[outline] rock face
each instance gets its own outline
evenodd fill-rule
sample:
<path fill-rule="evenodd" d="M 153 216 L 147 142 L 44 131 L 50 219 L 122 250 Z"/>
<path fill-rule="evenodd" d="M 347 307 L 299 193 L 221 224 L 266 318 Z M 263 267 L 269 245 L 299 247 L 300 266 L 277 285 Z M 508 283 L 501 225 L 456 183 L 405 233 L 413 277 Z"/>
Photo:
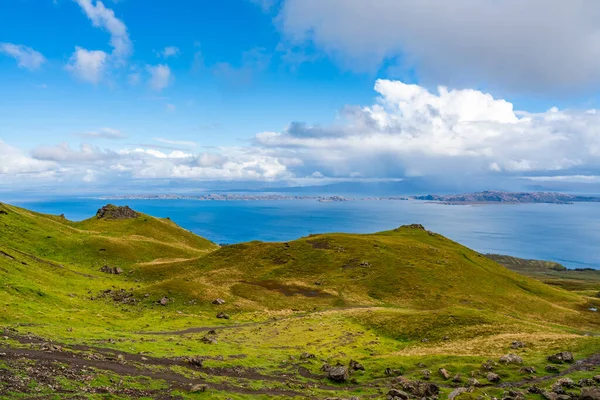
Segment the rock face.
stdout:
<path fill-rule="evenodd" d="M 110 204 L 100 208 L 97 212 L 96 217 L 100 219 L 115 220 L 133 219 L 139 217 L 140 214 L 131 209 L 129 206 L 117 206 Z"/>
<path fill-rule="evenodd" d="M 336 382 L 344 382 L 348 380 L 349 376 L 349 372 L 348 367 L 342 365 L 338 365 L 330 368 L 328 372 L 328 378 L 333 381 Z"/>
<path fill-rule="evenodd" d="M 568 352 L 564 351 L 566 352 L 561 352 L 550 356 L 548 357 L 548 361 L 555 363 L 561 364 L 562 363 L 570 363 L 574 362 L 574 357 L 572 353 Z"/>
<path fill-rule="evenodd" d="M 111 274 L 119 275 L 123 273 L 123 271 L 121 268 L 117 267 L 111 267 L 107 265 L 103 265 L 105 266 L 101 267 L 100 271 L 104 273 Z"/>

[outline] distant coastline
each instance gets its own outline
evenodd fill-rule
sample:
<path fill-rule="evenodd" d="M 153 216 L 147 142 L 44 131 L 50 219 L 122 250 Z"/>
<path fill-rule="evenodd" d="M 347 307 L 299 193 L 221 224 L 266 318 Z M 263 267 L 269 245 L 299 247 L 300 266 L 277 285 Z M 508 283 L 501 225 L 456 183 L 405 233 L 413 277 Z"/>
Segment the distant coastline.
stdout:
<path fill-rule="evenodd" d="M 493 191 L 478 192 L 461 194 L 441 195 L 433 194 L 413 196 L 390 196 L 348 197 L 336 195 L 325 196 L 268 194 L 238 194 L 226 193 L 222 194 L 186 195 L 169 194 L 149 195 L 121 195 L 96 197 L 102 200 L 184 200 L 207 201 L 285 201 L 312 200 L 320 202 L 372 201 L 421 201 L 449 205 L 474 205 L 497 204 L 530 204 L 534 203 L 553 204 L 569 204 L 581 202 L 596 203 L 600 202 L 600 197 L 550 192 L 515 192 Z"/>

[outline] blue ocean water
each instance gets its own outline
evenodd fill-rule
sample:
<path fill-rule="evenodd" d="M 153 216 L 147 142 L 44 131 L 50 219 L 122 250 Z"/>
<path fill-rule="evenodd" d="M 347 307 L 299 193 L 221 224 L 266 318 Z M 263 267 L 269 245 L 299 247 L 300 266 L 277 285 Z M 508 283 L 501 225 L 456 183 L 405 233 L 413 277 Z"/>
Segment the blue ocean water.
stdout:
<path fill-rule="evenodd" d="M 274 201 L 229 201 L 225 202 L 185 200 L 113 200 L 114 204 L 127 205 L 141 212 L 160 217 L 169 217 L 181 226 L 217 243 L 236 243 L 254 240 L 271 241 L 289 241 L 312 233 L 339 232 L 366 233 L 392 229 L 404 224 L 421 223 L 428 229 L 442 234 L 480 252 L 506 254 L 519 257 L 557 261 L 571 268 L 600 268 L 600 203 L 582 203 L 567 205 L 541 204 L 509 205 L 480 205 L 458 206 L 412 201 L 372 201 L 318 202 L 314 200 Z M 42 213 L 61 214 L 72 220 L 80 220 L 92 217 L 107 200 L 76 198 L 10 202 Z"/>

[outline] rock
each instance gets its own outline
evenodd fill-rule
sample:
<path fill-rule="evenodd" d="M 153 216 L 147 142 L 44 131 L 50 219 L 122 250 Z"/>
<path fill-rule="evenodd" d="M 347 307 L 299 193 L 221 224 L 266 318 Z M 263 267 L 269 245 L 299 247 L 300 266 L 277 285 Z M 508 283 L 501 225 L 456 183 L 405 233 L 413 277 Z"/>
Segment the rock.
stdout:
<path fill-rule="evenodd" d="M 428 398 L 437 396 L 439 393 L 439 389 L 438 385 L 432 383 L 424 382 L 416 382 L 415 387 L 413 394 L 421 398 L 426 397 Z"/>
<path fill-rule="evenodd" d="M 313 354 L 306 352 L 305 352 L 300 355 L 300 359 L 304 360 L 311 359 L 316 359 L 316 356 Z"/>
<path fill-rule="evenodd" d="M 537 385 L 533 385 L 527 389 L 529 393 L 536 394 L 542 394 L 543 391 Z"/>
<path fill-rule="evenodd" d="M 117 206 L 108 204 L 97 211 L 96 217 L 100 219 L 116 220 L 131 219 L 137 218 L 141 214 L 139 214 L 127 206 Z"/>
<path fill-rule="evenodd" d="M 221 305 L 225 304 L 225 300 L 221 299 L 222 298 L 218 298 L 214 300 L 213 299 L 212 304 L 217 305 Z"/>
<path fill-rule="evenodd" d="M 161 306 L 166 306 L 169 302 L 170 301 L 169 298 L 165 297 L 161 298 L 158 302 L 158 304 L 163 305 Z"/>
<path fill-rule="evenodd" d="M 325 363 L 321 366 L 320 370 L 324 372 L 329 372 L 331 370 L 332 366 L 330 364 L 326 363 Z"/>
<path fill-rule="evenodd" d="M 365 369 L 363 365 L 356 361 L 352 360 L 351 360 L 349 364 L 349 368 L 352 370 L 357 371 L 359 370 L 364 371 Z"/>
<path fill-rule="evenodd" d="M 208 386 L 204 384 L 199 384 L 192 386 L 192 388 L 190 390 L 191 393 L 196 393 L 205 392 L 208 390 Z"/>
<path fill-rule="evenodd" d="M 581 389 L 581 393 L 579 399 L 582 400 L 600 400 L 600 389 L 593 387 L 585 387 Z"/>
<path fill-rule="evenodd" d="M 390 390 L 387 395 L 387 399 L 390 400 L 408 400 L 410 399 L 410 395 L 403 391 L 396 389 L 390 389 Z"/>
<path fill-rule="evenodd" d="M 348 380 L 349 376 L 349 371 L 347 367 L 342 365 L 336 365 L 338 366 L 331 367 L 328 372 L 328 378 L 333 381 L 336 382 L 345 382 Z"/>
<path fill-rule="evenodd" d="M 593 378 L 594 381 L 598 383 L 600 383 L 600 375 L 595 375 Z"/>
<path fill-rule="evenodd" d="M 422 378 L 425 380 L 429 380 L 431 376 L 431 371 L 427 370 L 423 370 L 422 373 Z"/>
<path fill-rule="evenodd" d="M 534 374 L 536 373 L 536 369 L 532 366 L 524 366 L 526 367 L 522 367 L 520 370 L 521 373 Z"/>
<path fill-rule="evenodd" d="M 442 368 L 441 367 L 438 371 L 441 376 L 446 380 L 450 379 L 451 375 L 450 374 L 446 369 Z"/>
<path fill-rule="evenodd" d="M 123 271 L 121 268 L 117 267 L 111 267 L 107 265 L 104 265 L 104 266 L 100 268 L 100 271 L 104 273 L 110 274 L 119 275 L 123 273 Z"/>
<path fill-rule="evenodd" d="M 389 376 L 398 375 L 402 375 L 402 370 L 396 369 L 386 368 L 384 372 L 385 374 L 385 375 Z"/>
<path fill-rule="evenodd" d="M 521 357 L 514 354 L 508 354 L 506 355 L 501 357 L 499 361 L 500 361 L 500 363 L 505 365 L 512 364 L 522 364 L 523 362 L 522 358 Z"/>
<path fill-rule="evenodd" d="M 450 400 L 454 400 L 455 398 L 468 391 L 468 389 L 463 387 L 462 387 L 454 389 L 448 396 L 448 399 Z"/>
<path fill-rule="evenodd" d="M 519 341 L 515 341 L 511 343 L 511 348 L 514 349 L 518 349 L 526 347 L 526 344 L 523 342 Z"/>
<path fill-rule="evenodd" d="M 562 378 L 558 380 L 557 380 L 555 384 L 557 386 L 571 388 L 575 385 L 574 381 L 570 378 Z"/>
<path fill-rule="evenodd" d="M 468 383 L 469 386 L 471 386 L 475 387 L 480 386 L 480 382 L 475 378 L 469 378 L 467 383 Z"/>
<path fill-rule="evenodd" d="M 190 364 L 195 367 L 202 368 L 204 360 L 200 358 L 195 357 L 192 357 L 188 358 L 189 365 Z"/>
<path fill-rule="evenodd" d="M 495 361 L 491 360 L 489 360 L 481 365 L 484 370 L 491 371 L 497 365 Z"/>
<path fill-rule="evenodd" d="M 457 383 L 461 383 L 462 381 L 462 377 L 460 373 L 458 373 L 453 377 L 452 382 Z"/>
<path fill-rule="evenodd" d="M 592 379 L 586 378 L 584 378 L 579 380 L 578 385 L 581 387 L 586 387 L 595 386 L 596 382 Z"/>
<path fill-rule="evenodd" d="M 553 365 L 547 365 L 545 368 L 546 372 L 553 373 L 558 373 L 560 372 L 559 368 Z"/>
<path fill-rule="evenodd" d="M 566 363 L 573 363 L 574 361 L 574 357 L 572 353 L 570 352 L 561 352 L 556 354 L 555 354 L 548 357 L 548 361 L 559 364 Z"/>
<path fill-rule="evenodd" d="M 490 382 L 496 383 L 500 381 L 501 378 L 500 377 L 498 374 L 491 372 L 489 374 L 488 372 L 486 379 Z"/>
<path fill-rule="evenodd" d="M 205 336 L 200 340 L 204 343 L 209 344 L 217 344 L 218 342 L 216 338 L 211 336 Z"/>
<path fill-rule="evenodd" d="M 216 315 L 216 318 L 223 319 L 230 319 L 230 316 L 228 314 L 221 312 Z"/>

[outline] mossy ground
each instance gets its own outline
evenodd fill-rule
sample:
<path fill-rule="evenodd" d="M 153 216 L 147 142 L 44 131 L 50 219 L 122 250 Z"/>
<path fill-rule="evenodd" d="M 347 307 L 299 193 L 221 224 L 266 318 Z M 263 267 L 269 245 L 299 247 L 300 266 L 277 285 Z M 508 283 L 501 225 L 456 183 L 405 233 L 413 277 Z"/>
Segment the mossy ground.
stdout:
<path fill-rule="evenodd" d="M 0 374 L 23 377 L 25 386 L 0 381 L 0 398 L 50 398 L 60 388 L 59 398 L 265 398 L 379 397 L 388 392 L 394 377 L 384 374 L 387 368 L 400 371 L 407 378 L 420 379 L 425 368 L 432 371 L 431 381 L 440 384 L 443 396 L 459 385 L 443 379 L 437 372 L 441 366 L 467 380 L 473 373 L 483 384 L 488 385 L 480 365 L 513 351 L 523 357 L 525 364 L 536 368 L 540 386 L 551 386 L 553 375 L 545 371 L 547 355 L 568 349 L 580 360 L 600 353 L 600 317 L 589 309 L 600 305 L 600 300 L 588 290 L 571 290 L 550 286 L 507 269 L 473 251 L 443 237 L 412 226 L 370 235 L 329 234 L 312 236 L 287 243 L 246 243 L 221 248 L 176 226 L 171 221 L 145 216 L 123 220 L 90 219 L 79 223 L 0 204 L 0 326 L 6 329 L 0 348 L 39 351 L 43 342 L 52 341 L 75 359 L 99 358 L 98 366 L 82 373 L 77 365 L 67 364 L 64 374 L 58 365 L 61 351 L 50 353 L 38 369 L 50 368 L 56 375 L 50 383 L 28 371 L 32 363 L 39 363 L 41 355 L 0 357 Z M 323 364 L 347 363 L 353 358 L 366 368 L 353 374 L 351 383 L 337 384 L 329 381 L 320 369 Z M 495 367 L 503 382 L 522 382 L 527 376 L 516 365 Z M 463 396 L 475 398 L 484 393 L 501 395 L 504 389 L 489 385 Z M 99 272 L 103 264 L 124 269 L 120 276 Z M 203 357 L 203 368 L 190 366 L 182 357 Z M 596 376 L 593 370 L 568 372 L 575 378 Z M 191 393 L 191 384 L 206 383 L 207 392 Z M 118 292 L 132 293 L 135 303 L 123 302 Z M 527 342 L 525 349 L 511 350 L 513 340 Z M 229 314 L 229 320 L 215 318 L 218 311 Z M 218 341 L 207 345 L 202 339 L 209 335 Z M 211 303 L 217 296 L 227 302 L 220 306 Z M 156 302 L 165 296 L 170 300 L 166 307 Z M 315 354 L 315 358 L 302 358 L 303 353 Z"/>

